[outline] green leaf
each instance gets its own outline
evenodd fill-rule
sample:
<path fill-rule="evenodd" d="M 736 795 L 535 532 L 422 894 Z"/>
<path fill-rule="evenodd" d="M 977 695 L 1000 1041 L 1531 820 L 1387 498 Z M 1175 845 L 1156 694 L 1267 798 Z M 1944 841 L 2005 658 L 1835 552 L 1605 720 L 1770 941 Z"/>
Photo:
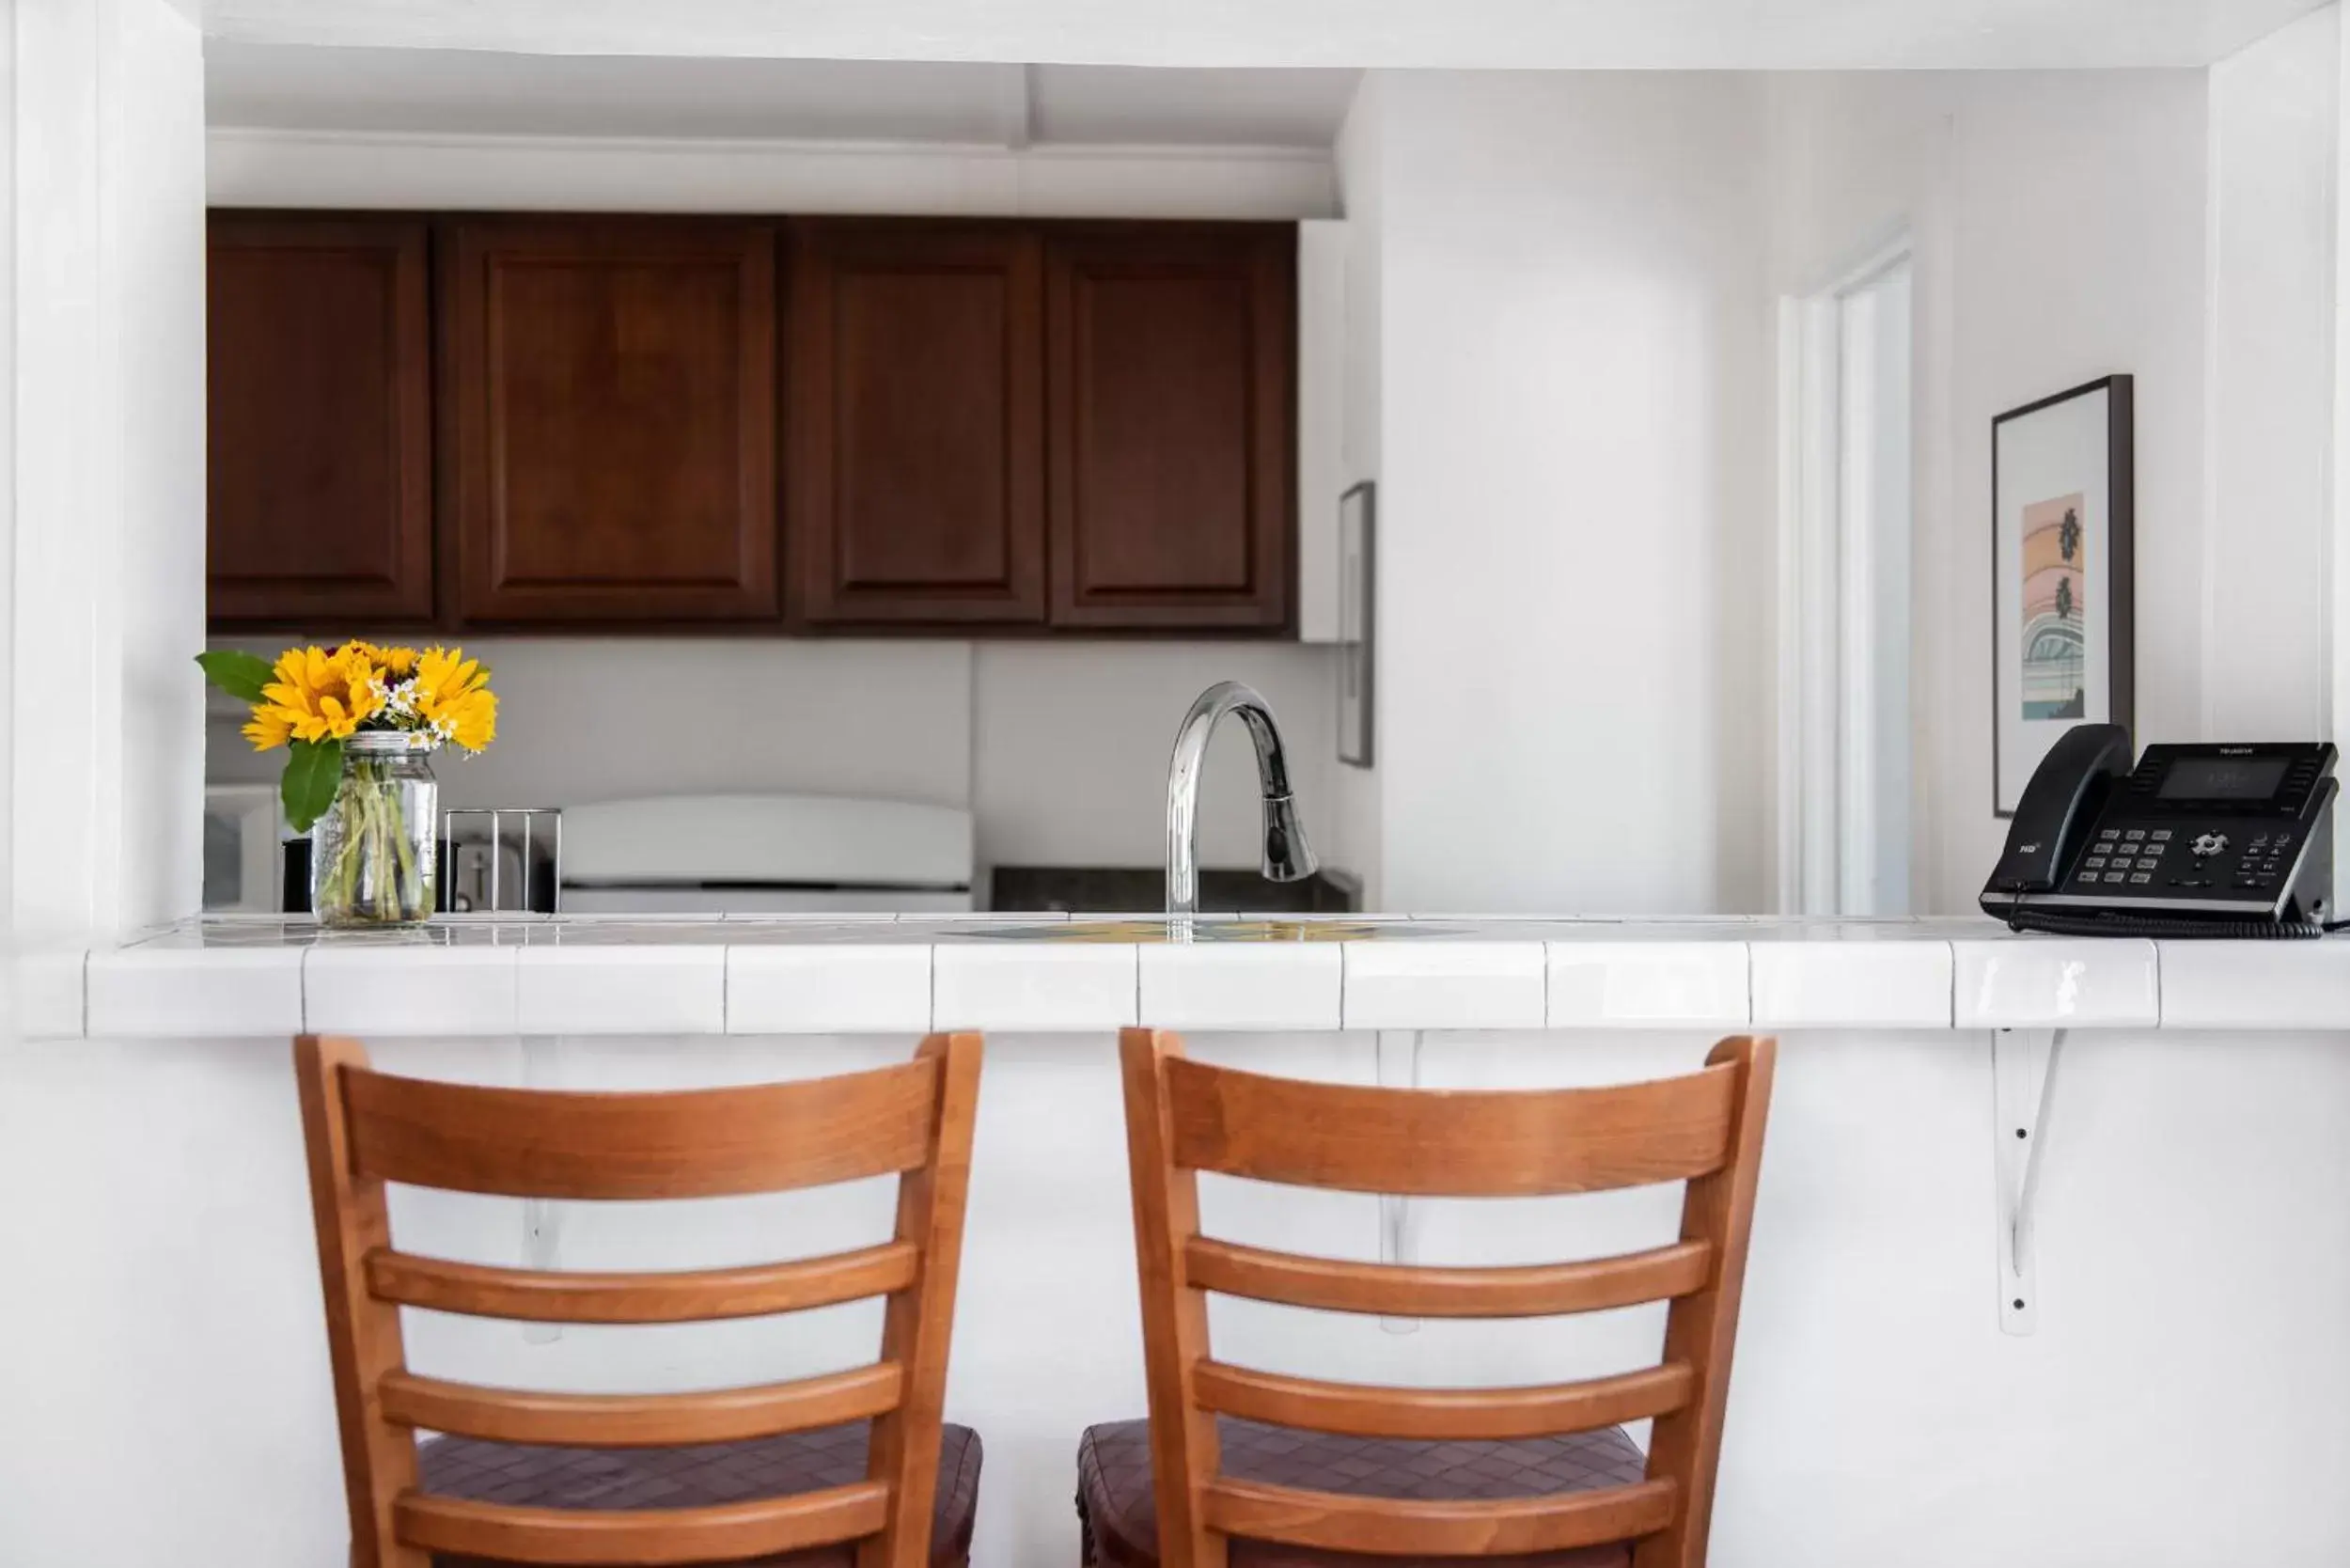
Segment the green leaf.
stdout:
<path fill-rule="evenodd" d="M 196 655 L 196 661 L 212 684 L 231 696 L 244 701 L 258 703 L 264 699 L 263 688 L 274 680 L 274 668 L 271 664 L 251 653 L 231 650 L 216 650 Z"/>
<path fill-rule="evenodd" d="M 290 826 L 296 832 L 307 832 L 333 804 L 341 776 L 343 744 L 339 739 L 316 742 L 297 740 L 290 743 L 290 752 L 281 782 L 281 794 Z"/>

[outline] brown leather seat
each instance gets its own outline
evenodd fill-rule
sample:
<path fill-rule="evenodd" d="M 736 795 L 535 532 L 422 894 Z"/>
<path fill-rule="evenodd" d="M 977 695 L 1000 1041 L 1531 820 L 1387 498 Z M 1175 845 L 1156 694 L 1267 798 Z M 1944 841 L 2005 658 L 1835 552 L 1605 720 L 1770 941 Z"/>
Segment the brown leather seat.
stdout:
<path fill-rule="evenodd" d="M 701 1507 L 810 1492 L 866 1480 L 869 1422 L 860 1421 L 748 1441 L 654 1449 L 603 1450 L 518 1445 L 458 1437 L 430 1439 L 419 1448 L 420 1481 L 426 1493 L 501 1504 L 593 1511 Z M 929 1560 L 933 1568 L 959 1568 L 968 1560 L 982 1458 L 980 1438 L 969 1428 L 945 1423 Z M 853 1541 L 743 1562 L 737 1568 L 852 1568 L 858 1544 Z M 442 1554 L 433 1559 L 438 1568 L 498 1568 L 490 1560 Z"/>
<path fill-rule="evenodd" d="M 1625 1484 L 1642 1479 L 1646 1459 L 1621 1429 L 1510 1441 L 1413 1441 L 1327 1435 L 1222 1417 L 1217 1421 L 1224 1474 L 1236 1478 L 1330 1493 L 1430 1500 L 1482 1500 L 1568 1493 Z M 1087 1568 L 1158 1568 L 1157 1523 L 1147 1421 L 1136 1419 L 1087 1429 L 1079 1446 L 1079 1509 Z M 1235 1538 L 1230 1552 L 1232 1568 L 1629 1568 L 1630 1548 L 1622 1543 L 1572 1551 L 1500 1557 L 1419 1558 L 1367 1556 Z"/>

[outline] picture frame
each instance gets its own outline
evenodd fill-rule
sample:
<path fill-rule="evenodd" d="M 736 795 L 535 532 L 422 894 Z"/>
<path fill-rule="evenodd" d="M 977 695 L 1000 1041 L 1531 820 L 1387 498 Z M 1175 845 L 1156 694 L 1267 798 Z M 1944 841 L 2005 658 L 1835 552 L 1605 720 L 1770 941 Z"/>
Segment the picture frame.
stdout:
<path fill-rule="evenodd" d="M 1367 769 L 1374 765 L 1375 635 L 1375 481 L 1364 480 L 1347 489 L 1340 496 L 1339 528 L 1340 673 L 1339 678 L 1338 758 L 1342 763 Z"/>
<path fill-rule="evenodd" d="M 2030 777 L 2058 737 L 2079 722 L 2107 722 L 2134 728 L 2134 378 L 2116 373 L 1998 415 L 1992 422 L 1993 759 L 1995 817 L 2011 818 Z"/>

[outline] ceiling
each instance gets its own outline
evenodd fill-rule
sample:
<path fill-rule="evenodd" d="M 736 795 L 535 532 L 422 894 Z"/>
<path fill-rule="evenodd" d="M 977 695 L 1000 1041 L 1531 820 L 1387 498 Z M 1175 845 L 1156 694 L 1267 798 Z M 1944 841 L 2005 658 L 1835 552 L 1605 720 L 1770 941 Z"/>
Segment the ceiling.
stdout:
<path fill-rule="evenodd" d="M 206 43 L 207 121 L 216 126 L 325 131 L 515 135 L 904 141 L 1024 146 L 1035 144 L 1233 146 L 1328 149 L 1343 119 L 1359 72 L 1334 69 L 1149 69 L 1126 67 L 577 55 L 263 44 L 215 38 Z"/>
<path fill-rule="evenodd" d="M 267 42 L 588 55 L 1250 67 L 1839 69 L 2202 66 L 2319 7 L 2323 0 L 202 0 L 205 31 L 217 38 Z"/>

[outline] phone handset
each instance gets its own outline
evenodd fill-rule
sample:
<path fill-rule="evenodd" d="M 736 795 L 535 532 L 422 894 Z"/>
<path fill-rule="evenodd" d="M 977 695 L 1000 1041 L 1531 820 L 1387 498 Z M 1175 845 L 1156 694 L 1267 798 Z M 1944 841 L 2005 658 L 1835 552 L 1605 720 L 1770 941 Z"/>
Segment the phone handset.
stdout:
<path fill-rule="evenodd" d="M 2133 755 L 2128 731 L 2117 724 L 2082 724 L 2060 736 L 2030 779 L 2019 802 L 2002 856 L 1989 881 L 1990 889 L 2017 894 L 2053 891 L 2112 788 L 2131 772 Z"/>

